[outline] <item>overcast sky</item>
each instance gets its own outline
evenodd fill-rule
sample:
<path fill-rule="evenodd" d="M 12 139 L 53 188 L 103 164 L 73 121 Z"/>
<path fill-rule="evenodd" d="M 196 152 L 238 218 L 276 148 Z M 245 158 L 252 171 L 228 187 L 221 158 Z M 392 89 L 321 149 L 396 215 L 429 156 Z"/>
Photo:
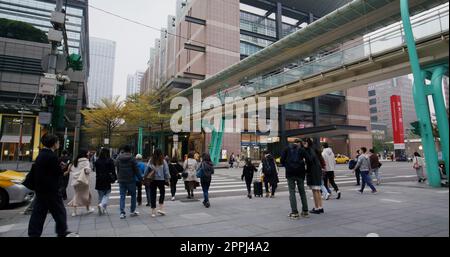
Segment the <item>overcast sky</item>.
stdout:
<path fill-rule="evenodd" d="M 115 67 L 114 90 L 113 95 L 119 95 L 124 98 L 126 93 L 127 74 L 133 74 L 137 70 L 145 71 L 149 55 L 149 48 L 153 47 L 155 39 L 160 37 L 160 32 L 129 22 L 91 8 L 89 9 L 90 28 L 90 36 L 112 40 L 116 42 L 116 58 Z M 125 17 L 131 19 L 135 20 L 153 27 L 161 28 L 166 26 L 168 14 L 175 15 L 175 10 L 176 0 L 130 0 L 126 1 L 122 0 L 89 0 L 90 5 L 100 8 Z"/>

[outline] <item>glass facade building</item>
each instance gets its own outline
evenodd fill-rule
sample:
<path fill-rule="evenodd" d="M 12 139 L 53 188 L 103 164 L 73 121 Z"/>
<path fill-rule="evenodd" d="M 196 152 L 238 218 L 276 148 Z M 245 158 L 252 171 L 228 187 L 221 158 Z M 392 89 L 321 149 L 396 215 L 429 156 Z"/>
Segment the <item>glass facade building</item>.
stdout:
<path fill-rule="evenodd" d="M 51 1 L 25 0 L 0 0 L 0 18 L 15 20 L 26 22 L 47 33 L 48 29 L 52 27 L 50 21 L 51 13 L 55 8 L 55 3 Z M 68 40 L 69 53 L 79 54 L 83 52 L 83 49 L 87 47 L 85 42 L 83 42 L 83 38 L 86 32 L 84 30 L 86 21 L 83 6 L 78 7 L 76 3 L 82 4 L 85 1 L 69 1 L 67 8 L 63 6 L 66 11 L 66 25 Z"/>
<path fill-rule="evenodd" d="M 88 82 L 88 88 L 89 106 L 92 107 L 96 104 L 100 104 L 102 98 L 112 100 L 115 62 L 116 42 L 100 38 L 90 37 L 90 76 Z"/>

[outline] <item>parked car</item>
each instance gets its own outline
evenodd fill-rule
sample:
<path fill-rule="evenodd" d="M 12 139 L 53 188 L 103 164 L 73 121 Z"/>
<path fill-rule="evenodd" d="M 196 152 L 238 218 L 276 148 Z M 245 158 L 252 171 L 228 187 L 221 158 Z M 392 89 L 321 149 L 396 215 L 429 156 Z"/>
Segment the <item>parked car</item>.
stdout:
<path fill-rule="evenodd" d="M 35 193 L 21 184 L 25 180 L 26 173 L 9 170 L 4 171 L 0 171 L 0 209 L 6 208 L 9 204 L 16 203 L 20 203 L 28 201 L 32 199 Z"/>
<path fill-rule="evenodd" d="M 347 164 L 350 160 L 350 158 L 344 155 L 338 154 L 337 154 L 335 158 L 336 164 Z"/>

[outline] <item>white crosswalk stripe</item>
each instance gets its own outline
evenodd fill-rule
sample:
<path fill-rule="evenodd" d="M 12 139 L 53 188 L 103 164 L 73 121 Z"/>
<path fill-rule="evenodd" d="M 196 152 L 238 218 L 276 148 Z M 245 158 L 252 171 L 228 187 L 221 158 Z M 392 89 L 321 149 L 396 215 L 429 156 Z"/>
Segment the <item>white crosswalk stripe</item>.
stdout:
<path fill-rule="evenodd" d="M 209 193 L 213 195 L 221 193 L 232 193 L 241 192 L 245 195 L 247 191 L 245 182 L 240 180 L 240 177 L 231 178 L 227 176 L 222 176 L 218 175 L 213 177 L 210 188 Z M 335 180 L 338 185 L 347 185 L 355 183 L 355 179 L 354 174 L 350 176 L 336 176 Z M 177 184 L 177 191 L 176 196 L 187 196 L 184 186 L 184 183 L 181 179 Z M 110 199 L 120 199 L 119 189 L 119 185 L 117 183 L 112 185 L 112 189 Z M 284 176 L 280 176 L 279 180 L 278 189 L 284 191 L 288 188 L 287 184 L 287 180 Z M 414 175 L 406 176 L 386 176 L 382 179 L 397 178 L 411 178 L 416 176 Z M 166 197 L 170 197 L 170 188 L 166 186 Z M 195 191 L 196 195 L 201 195 L 201 187 L 198 187 Z M 146 197 L 145 189 L 143 186 L 142 193 L 144 199 Z"/>

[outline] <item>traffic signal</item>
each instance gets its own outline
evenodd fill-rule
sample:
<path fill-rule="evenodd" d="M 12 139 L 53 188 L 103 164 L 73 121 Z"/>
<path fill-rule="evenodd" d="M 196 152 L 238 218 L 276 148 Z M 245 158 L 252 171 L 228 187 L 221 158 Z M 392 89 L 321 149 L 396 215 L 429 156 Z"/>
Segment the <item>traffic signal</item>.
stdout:
<path fill-rule="evenodd" d="M 52 117 L 53 117 L 52 124 L 54 128 L 59 129 L 64 128 L 64 121 L 65 109 L 65 105 L 66 101 L 65 96 L 55 96 L 54 101 L 54 109 Z"/>
<path fill-rule="evenodd" d="M 71 140 L 67 139 L 66 138 L 65 145 L 64 149 L 68 149 L 70 145 L 70 141 Z"/>
<path fill-rule="evenodd" d="M 412 132 L 412 133 L 416 135 L 421 136 L 420 125 L 418 121 L 416 121 L 409 124 L 413 127 Z"/>
<path fill-rule="evenodd" d="M 68 58 L 68 68 L 71 68 L 76 71 L 80 71 L 83 70 L 83 64 L 82 60 L 81 55 L 75 54 L 71 54 Z"/>

